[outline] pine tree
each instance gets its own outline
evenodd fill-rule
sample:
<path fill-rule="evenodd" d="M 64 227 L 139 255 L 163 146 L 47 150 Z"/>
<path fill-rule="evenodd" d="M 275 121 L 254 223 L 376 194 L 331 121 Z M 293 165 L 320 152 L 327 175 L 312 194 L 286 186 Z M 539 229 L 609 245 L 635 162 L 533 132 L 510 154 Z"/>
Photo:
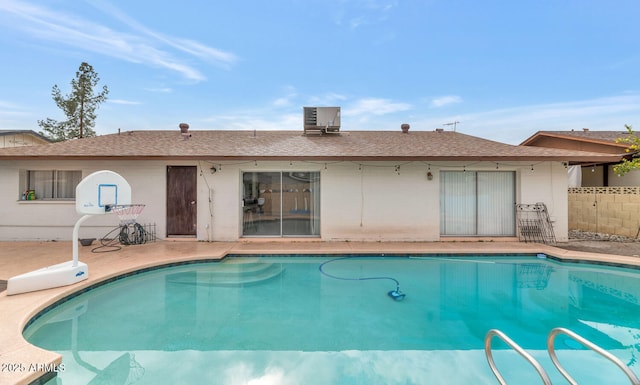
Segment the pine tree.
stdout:
<path fill-rule="evenodd" d="M 96 110 L 100 104 L 107 100 L 108 89 L 105 84 L 99 94 L 95 95 L 94 90 L 100 80 L 92 66 L 85 62 L 82 62 L 76 74 L 76 78 L 71 81 L 71 92 L 64 97 L 58 85 L 54 85 L 52 91 L 52 97 L 57 106 L 61 109 L 67 118 L 65 121 L 59 121 L 49 118 L 38 121 L 38 125 L 43 128 L 41 134 L 48 137 L 54 141 L 63 141 L 71 139 L 95 136 L 96 134 L 93 128 L 95 126 Z"/>

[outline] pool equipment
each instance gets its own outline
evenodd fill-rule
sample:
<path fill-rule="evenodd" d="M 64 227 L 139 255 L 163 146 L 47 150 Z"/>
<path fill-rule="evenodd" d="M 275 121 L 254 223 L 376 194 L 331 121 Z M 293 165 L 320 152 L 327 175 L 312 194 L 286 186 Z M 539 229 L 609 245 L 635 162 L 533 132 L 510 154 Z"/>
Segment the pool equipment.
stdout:
<path fill-rule="evenodd" d="M 92 216 L 107 213 L 112 205 L 131 203 L 131 188 L 127 181 L 117 173 L 107 170 L 103 170 L 92 173 L 79 182 L 76 188 L 76 213 L 83 215 L 77 221 L 73 229 L 72 240 L 72 260 L 43 268 L 10 278 L 7 282 L 7 295 L 12 295 L 74 284 L 88 278 L 88 266 L 78 260 L 78 249 L 79 229 L 81 224 Z"/>
<path fill-rule="evenodd" d="M 319 271 L 324 275 L 330 278 L 341 280 L 357 281 L 372 280 L 390 280 L 396 283 L 396 289 L 388 292 L 387 295 L 391 298 L 396 301 L 402 301 L 407 295 L 400 290 L 400 285 L 398 280 L 392 277 L 385 276 L 365 277 L 360 277 L 356 278 L 350 277 L 342 277 L 330 274 L 325 271 L 324 270 L 325 265 L 338 261 L 359 258 L 364 258 L 362 257 L 356 257 L 351 256 L 347 257 L 343 257 L 332 259 L 328 261 L 323 262 L 319 267 Z"/>
<path fill-rule="evenodd" d="M 389 291 L 388 293 L 387 293 L 389 297 L 396 301 L 401 301 L 405 298 L 406 294 L 402 293 L 400 290 L 399 286 L 397 286 L 396 290 Z"/>

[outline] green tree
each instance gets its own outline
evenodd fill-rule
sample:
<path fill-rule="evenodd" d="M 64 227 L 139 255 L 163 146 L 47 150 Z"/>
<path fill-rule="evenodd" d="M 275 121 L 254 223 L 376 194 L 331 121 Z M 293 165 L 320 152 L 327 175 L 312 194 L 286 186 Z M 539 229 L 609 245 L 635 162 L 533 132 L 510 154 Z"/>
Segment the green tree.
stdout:
<path fill-rule="evenodd" d="M 627 137 L 621 137 L 616 139 L 616 143 L 624 143 L 629 145 L 625 151 L 630 154 L 630 157 L 625 157 L 622 162 L 614 166 L 613 169 L 616 174 L 620 176 L 624 175 L 632 170 L 640 168 L 640 158 L 636 156 L 637 153 L 640 149 L 640 139 L 633 131 L 632 127 L 629 125 L 624 125 L 628 133 Z"/>
<path fill-rule="evenodd" d="M 38 125 L 43 128 L 42 134 L 48 137 L 54 141 L 63 141 L 71 139 L 95 136 L 96 134 L 94 130 L 96 115 L 96 109 L 107 99 L 108 89 L 106 85 L 102 87 L 102 91 L 96 95 L 93 90 L 97 85 L 100 79 L 92 66 L 85 62 L 82 62 L 76 74 L 76 78 L 71 81 L 71 92 L 67 95 L 62 95 L 59 87 L 54 85 L 52 91 L 52 97 L 57 106 L 61 109 L 68 120 L 63 121 L 59 121 L 49 118 L 45 120 L 39 120 Z"/>

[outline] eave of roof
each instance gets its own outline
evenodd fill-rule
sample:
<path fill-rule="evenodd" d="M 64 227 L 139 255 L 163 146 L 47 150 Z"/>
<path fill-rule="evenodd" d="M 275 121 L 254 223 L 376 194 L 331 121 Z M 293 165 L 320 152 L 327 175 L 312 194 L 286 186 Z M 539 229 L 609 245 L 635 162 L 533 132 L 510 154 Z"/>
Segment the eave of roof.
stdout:
<path fill-rule="evenodd" d="M 541 138 L 544 137 L 562 139 L 573 141 L 598 144 L 623 148 L 623 149 L 628 147 L 628 145 L 624 143 L 617 143 L 615 139 L 625 137 L 629 134 L 625 131 L 538 131 L 519 145 L 523 146 L 527 146 L 531 145 Z"/>
<path fill-rule="evenodd" d="M 0 136 L 19 135 L 27 135 L 35 137 L 45 142 L 52 143 L 52 140 L 32 130 L 0 130 Z"/>
<path fill-rule="evenodd" d="M 237 160 L 297 160 L 320 161 L 463 161 L 566 161 L 575 163 L 594 162 L 618 162 L 622 156 L 608 154 L 524 146 L 515 146 L 476 137 L 457 132 L 415 131 L 405 134 L 398 131 L 344 131 L 338 134 L 319 135 L 315 134 L 303 135 L 302 131 L 193 131 L 186 141 L 178 131 L 135 131 L 49 144 L 42 146 L 0 149 L 0 159 L 45 160 L 204 160 L 214 161 Z"/>

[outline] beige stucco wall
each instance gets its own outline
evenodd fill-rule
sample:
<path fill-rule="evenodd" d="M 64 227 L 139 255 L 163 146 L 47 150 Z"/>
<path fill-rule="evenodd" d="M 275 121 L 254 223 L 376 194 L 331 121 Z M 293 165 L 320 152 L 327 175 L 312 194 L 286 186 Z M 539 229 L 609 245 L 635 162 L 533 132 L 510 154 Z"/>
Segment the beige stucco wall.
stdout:
<path fill-rule="evenodd" d="M 640 170 L 637 169 L 633 170 L 622 176 L 616 175 L 613 171 L 613 166 L 608 166 L 608 176 L 609 186 L 640 186 Z"/>
<path fill-rule="evenodd" d="M 516 203 L 532 204 L 535 203 L 545 203 L 549 212 L 550 219 L 553 224 L 556 240 L 560 242 L 564 242 L 568 240 L 568 217 L 567 219 L 568 206 L 566 190 L 568 185 L 567 170 L 561 162 L 544 162 L 534 166 L 534 172 L 523 166 L 520 177 L 520 188 L 518 192 L 520 196 Z"/>
<path fill-rule="evenodd" d="M 432 167 L 433 181 L 426 178 L 427 167 L 419 163 L 401 165 L 398 173 L 393 163 L 372 163 L 361 166 L 353 163 L 342 163 L 323 170 L 322 181 L 322 237 L 331 240 L 363 240 L 376 241 L 389 239 L 407 241 L 413 240 L 428 241 L 435 241 L 439 239 L 439 191 L 438 170 Z"/>
<path fill-rule="evenodd" d="M 40 137 L 36 136 L 31 133 L 15 133 L 7 135 L 0 135 L 0 148 L 9 147 L 15 147 L 36 145 L 47 144 L 48 142 Z"/>
<path fill-rule="evenodd" d="M 156 223 L 158 237 L 163 238 L 166 233 L 166 165 L 189 165 L 198 167 L 197 238 L 202 241 L 235 241 L 241 238 L 241 176 L 243 171 L 319 171 L 321 175 L 321 240 L 382 241 L 440 241 L 439 192 L 439 170 L 496 170 L 496 164 L 492 162 L 459 163 L 455 162 L 435 162 L 429 165 L 423 162 L 402 162 L 398 173 L 393 162 L 288 162 L 230 162 L 102 161 L 1 161 L 0 170 L 0 240 L 71 240 L 72 229 L 79 216 L 75 211 L 74 202 L 20 201 L 19 171 L 29 169 L 53 169 L 82 170 L 84 176 L 101 169 L 109 169 L 122 175 L 132 185 L 132 202 L 145 204 L 146 208 L 139 218 L 139 223 Z M 560 162 L 541 162 L 534 165 L 514 162 L 499 165 L 501 171 L 516 171 L 516 203 L 545 203 L 551 215 L 557 240 L 566 242 L 568 229 L 567 206 L 567 172 Z M 79 236 L 101 238 L 118 224 L 117 217 L 110 214 L 90 218 L 81 227 Z M 430 181 L 426 176 L 428 166 L 434 177 Z M 212 165 L 218 169 L 214 174 L 210 170 Z"/>
<path fill-rule="evenodd" d="M 640 170 L 633 170 L 622 176 L 618 176 L 613 170 L 615 165 L 597 165 L 599 166 L 585 167 L 582 168 L 582 187 L 603 187 L 604 173 L 607 173 L 607 178 L 608 186 L 640 186 Z"/>
<path fill-rule="evenodd" d="M 164 217 L 166 211 L 164 182 L 165 178 L 165 164 L 160 162 L 137 162 L 134 168 L 130 162 L 103 162 L 87 161 L 79 162 L 57 161 L 34 161 L 25 163 L 11 161 L 0 164 L 0 199 L 2 203 L 0 210 L 0 240 L 71 240 L 73 225 L 81 216 L 75 212 L 75 201 L 20 201 L 21 187 L 19 183 L 19 171 L 28 169 L 56 170 L 81 170 L 84 177 L 97 170 L 109 169 L 122 175 L 132 185 L 132 203 L 146 203 L 145 211 L 140 217 L 140 223 L 157 223 L 159 235 L 165 232 L 164 221 L 158 220 Z M 80 227 L 80 238 L 90 237 L 101 238 L 119 223 L 115 214 L 92 216 Z"/>
<path fill-rule="evenodd" d="M 578 230 L 635 237 L 640 225 L 640 187 L 587 187 L 583 188 L 569 188 L 569 228 Z"/>

